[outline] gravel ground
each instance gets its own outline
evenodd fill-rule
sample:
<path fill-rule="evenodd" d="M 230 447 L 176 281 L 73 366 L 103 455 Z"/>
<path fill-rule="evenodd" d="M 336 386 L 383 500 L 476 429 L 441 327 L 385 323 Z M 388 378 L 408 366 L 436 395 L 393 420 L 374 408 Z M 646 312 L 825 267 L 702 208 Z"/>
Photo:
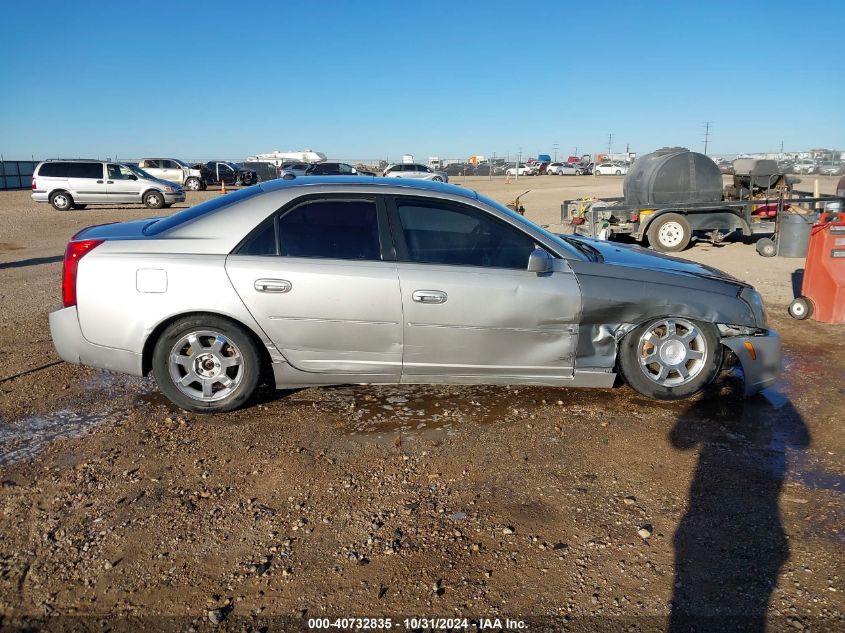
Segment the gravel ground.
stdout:
<path fill-rule="evenodd" d="M 687 618 L 709 616 L 704 627 L 759 630 L 764 619 L 772 630 L 841 630 L 845 624 L 842 545 L 845 540 L 845 437 L 841 430 L 845 358 L 841 327 L 789 320 L 782 309 L 791 296 L 790 276 L 801 261 L 759 258 L 751 245 L 694 246 L 683 256 L 716 265 L 759 286 L 785 345 L 785 378 L 767 393 L 745 401 L 736 396 L 737 385 L 728 376 L 702 397 L 682 403 L 652 403 L 627 388 L 595 390 L 487 387 L 345 387 L 262 393 L 249 409 L 211 417 L 178 412 L 158 394 L 152 382 L 61 363 L 9 380 L 3 378 L 56 360 L 45 317 L 59 302 L 60 257 L 68 237 L 86 225 L 148 216 L 142 207 L 115 207 L 62 214 L 30 201 L 27 192 L 0 193 L 0 477 L 0 628 L 184 629 L 279 630 L 303 628 L 310 617 L 392 617 L 396 627 L 405 616 L 531 618 L 531 629 L 567 626 L 573 630 L 689 630 Z M 528 216 L 547 224 L 562 199 L 594 192 L 619 195 L 621 178 L 526 178 Z M 480 177 L 467 183 L 506 202 L 525 189 Z M 190 204 L 217 193 L 189 193 Z"/>

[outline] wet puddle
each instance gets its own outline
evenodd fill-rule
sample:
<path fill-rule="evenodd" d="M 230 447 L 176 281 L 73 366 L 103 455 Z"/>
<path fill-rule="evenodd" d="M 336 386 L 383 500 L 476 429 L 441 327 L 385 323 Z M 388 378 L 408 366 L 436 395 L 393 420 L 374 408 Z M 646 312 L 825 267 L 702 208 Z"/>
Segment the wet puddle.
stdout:
<path fill-rule="evenodd" d="M 64 409 L 49 413 L 32 415 L 13 421 L 0 423 L 0 465 L 7 465 L 34 458 L 48 443 L 58 440 L 83 437 L 91 428 L 108 421 L 116 420 L 122 412 L 107 408 L 109 402 L 124 394 L 139 393 L 148 393 L 155 386 L 149 380 L 106 372 L 97 372 L 84 379 L 84 387 L 95 394 L 99 409 L 103 408 L 104 401 L 106 409 L 93 412 L 83 412 Z"/>
<path fill-rule="evenodd" d="M 106 415 L 83 414 L 64 410 L 46 415 L 35 415 L 0 426 L 0 465 L 7 465 L 35 457 L 46 444 L 56 440 L 82 437 L 91 428 L 106 419 Z"/>
<path fill-rule="evenodd" d="M 582 390 L 571 390 L 537 387 L 451 386 L 390 385 L 383 386 L 323 388 L 320 400 L 306 400 L 294 395 L 285 400 L 287 406 L 308 405 L 325 408 L 341 418 L 342 430 L 349 438 L 389 445 L 410 441 L 438 441 L 457 436 L 460 429 L 472 425 L 484 424 L 515 417 L 530 419 L 535 407 L 559 403 L 573 406 L 589 404 L 595 395 Z"/>

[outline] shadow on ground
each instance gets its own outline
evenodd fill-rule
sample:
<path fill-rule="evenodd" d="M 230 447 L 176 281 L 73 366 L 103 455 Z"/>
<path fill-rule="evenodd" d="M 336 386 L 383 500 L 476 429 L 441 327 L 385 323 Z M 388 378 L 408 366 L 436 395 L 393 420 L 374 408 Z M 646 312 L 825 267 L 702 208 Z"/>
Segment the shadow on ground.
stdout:
<path fill-rule="evenodd" d="M 679 450 L 699 449 L 699 457 L 689 494 L 688 508 L 674 536 L 675 558 L 675 581 L 669 630 L 674 632 L 719 630 L 764 631 L 770 596 L 777 584 L 780 569 L 789 558 L 789 546 L 780 517 L 779 498 L 790 464 L 791 449 L 802 449 L 810 446 L 810 434 L 801 416 L 788 399 L 774 392 L 744 401 L 738 397 L 716 397 L 699 400 L 681 414 L 669 436 L 672 445 Z"/>

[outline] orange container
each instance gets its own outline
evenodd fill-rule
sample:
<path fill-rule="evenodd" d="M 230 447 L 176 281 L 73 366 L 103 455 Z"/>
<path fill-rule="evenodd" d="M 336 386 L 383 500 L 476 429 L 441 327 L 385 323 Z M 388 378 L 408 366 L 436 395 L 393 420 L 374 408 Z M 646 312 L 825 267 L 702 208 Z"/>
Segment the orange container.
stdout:
<path fill-rule="evenodd" d="M 845 323 L 845 216 L 822 214 L 818 223 L 814 225 L 811 231 L 802 284 L 802 296 L 795 299 L 789 307 L 790 314 L 795 318 L 802 319 L 812 316 L 814 320 L 831 324 Z"/>

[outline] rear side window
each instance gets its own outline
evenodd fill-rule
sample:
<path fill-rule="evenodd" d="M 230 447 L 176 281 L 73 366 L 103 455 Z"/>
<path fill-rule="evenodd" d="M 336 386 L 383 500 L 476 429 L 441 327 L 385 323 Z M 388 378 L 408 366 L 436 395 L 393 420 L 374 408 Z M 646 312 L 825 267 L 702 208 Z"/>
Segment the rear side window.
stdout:
<path fill-rule="evenodd" d="M 52 162 L 42 164 L 40 169 L 38 175 L 44 177 L 55 177 L 66 178 L 68 175 L 68 163 Z"/>
<path fill-rule="evenodd" d="M 362 260 L 381 260 L 376 204 L 372 200 L 321 200 L 306 203 L 290 211 L 279 219 L 279 253 L 283 256 Z"/>
<path fill-rule="evenodd" d="M 100 163 L 68 163 L 68 178 L 74 178 L 103 179 L 103 165 Z"/>

